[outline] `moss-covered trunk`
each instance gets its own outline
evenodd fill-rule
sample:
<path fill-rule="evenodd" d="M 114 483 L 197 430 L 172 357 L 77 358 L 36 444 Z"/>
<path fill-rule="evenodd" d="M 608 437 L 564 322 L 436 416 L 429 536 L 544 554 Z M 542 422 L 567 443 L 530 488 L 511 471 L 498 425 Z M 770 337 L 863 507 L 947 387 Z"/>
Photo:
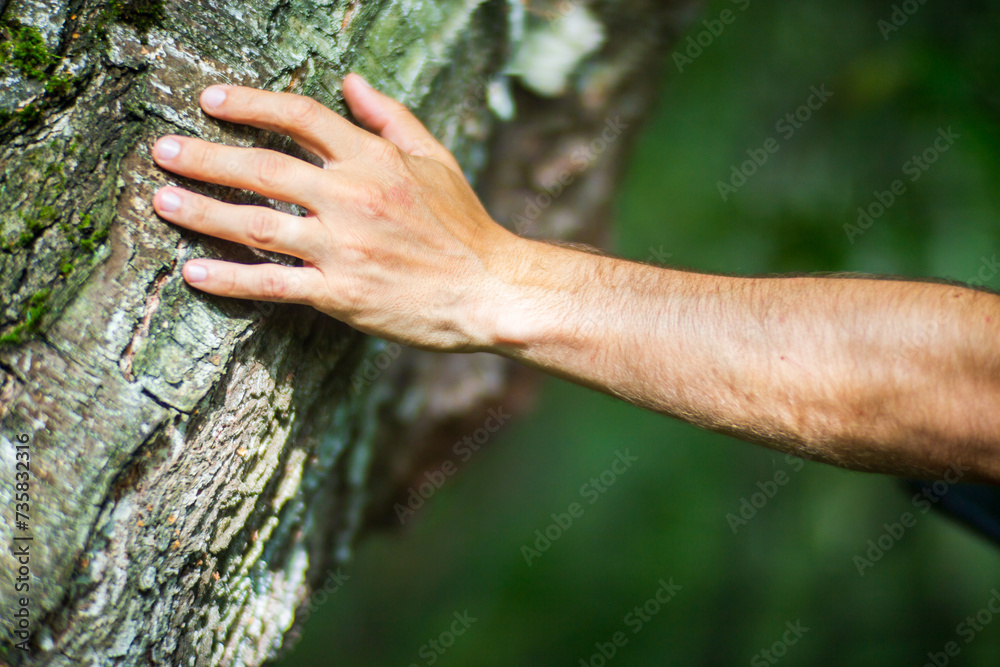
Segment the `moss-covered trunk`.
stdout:
<path fill-rule="evenodd" d="M 358 71 L 417 112 L 459 157 L 497 219 L 525 233 L 597 241 L 628 135 L 649 105 L 652 75 L 688 2 L 530 2 L 495 0 L 199 0 L 14 0 L 0 3 L 0 513 L 1 658 L 11 664 L 258 665 L 279 650 L 304 600 L 343 562 L 360 530 L 388 515 L 396 492 L 464 424 L 481 422 L 483 410 L 512 400 L 512 366 L 496 357 L 434 355 L 385 347 L 310 309 L 218 299 L 189 290 L 180 278 L 179 265 L 197 255 L 258 262 L 266 254 L 199 236 L 158 221 L 149 203 L 154 190 L 177 179 L 155 168 L 148 154 L 152 139 L 164 133 L 181 133 L 243 145 L 263 145 L 302 155 L 283 138 L 218 123 L 199 112 L 196 97 L 207 84 L 222 82 L 304 93 L 343 111 L 338 85 L 345 72 Z M 255 196 L 184 183 L 239 203 Z"/>

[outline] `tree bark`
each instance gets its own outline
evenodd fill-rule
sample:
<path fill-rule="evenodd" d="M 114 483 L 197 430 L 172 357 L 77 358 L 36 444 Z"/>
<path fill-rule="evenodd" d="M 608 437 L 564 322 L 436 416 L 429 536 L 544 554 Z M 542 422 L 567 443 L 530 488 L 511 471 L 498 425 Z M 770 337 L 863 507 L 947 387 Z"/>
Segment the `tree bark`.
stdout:
<path fill-rule="evenodd" d="M 155 168 L 148 147 L 162 133 L 181 133 L 237 145 L 270 147 L 315 161 L 284 138 L 218 122 L 200 113 L 196 98 L 207 84 L 223 82 L 307 94 L 344 113 L 339 80 L 355 70 L 414 110 L 457 156 L 496 219 L 524 234 L 599 241 L 629 137 L 650 104 L 656 67 L 693 3 L 644 1 L 527 3 L 499 0 L 249 0 L 170 1 L 0 0 L 0 499 L 4 520 L 0 528 L 0 663 L 49 665 L 96 664 L 259 665 L 279 652 L 311 594 L 329 580 L 364 527 L 396 520 L 393 510 L 416 472 L 445 455 L 456 434 L 483 421 L 485 408 L 523 403 L 528 380 L 507 361 L 487 355 L 434 355 L 388 346 L 307 308 L 218 299 L 186 288 L 178 268 L 190 257 L 209 256 L 241 261 L 290 261 L 169 226 L 154 215 L 150 201 L 155 189 L 174 182 L 236 203 L 263 203 L 260 197 L 185 181 Z M 584 48 L 563 34 L 572 13 L 576 32 L 591 40 Z M 19 451 L 30 457 L 30 472 L 17 487 Z"/>

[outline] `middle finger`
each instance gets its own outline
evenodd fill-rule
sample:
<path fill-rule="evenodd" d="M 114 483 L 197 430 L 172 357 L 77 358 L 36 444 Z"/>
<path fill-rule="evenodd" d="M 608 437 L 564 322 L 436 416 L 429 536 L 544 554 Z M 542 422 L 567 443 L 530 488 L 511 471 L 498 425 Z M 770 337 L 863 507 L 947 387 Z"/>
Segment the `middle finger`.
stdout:
<path fill-rule="evenodd" d="M 153 200 L 156 212 L 168 221 L 198 232 L 263 249 L 294 256 L 314 264 L 322 258 L 324 249 L 330 245 L 325 242 L 326 231 L 315 218 L 294 216 L 266 207 L 223 203 L 211 198 L 175 187 L 167 187 L 158 191 Z"/>

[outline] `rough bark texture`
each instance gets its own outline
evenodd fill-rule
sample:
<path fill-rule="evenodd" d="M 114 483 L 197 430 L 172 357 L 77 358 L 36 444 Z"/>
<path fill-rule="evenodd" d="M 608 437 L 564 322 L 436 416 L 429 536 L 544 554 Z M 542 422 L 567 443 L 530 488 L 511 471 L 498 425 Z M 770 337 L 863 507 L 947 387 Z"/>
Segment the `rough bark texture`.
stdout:
<path fill-rule="evenodd" d="M 310 309 L 218 299 L 192 291 L 181 280 L 179 266 L 190 257 L 290 261 L 177 229 L 157 219 L 149 203 L 156 188 L 179 180 L 153 166 L 148 150 L 153 138 L 172 131 L 240 145 L 269 146 L 310 159 L 281 137 L 216 122 L 200 113 L 196 96 L 209 83 L 224 82 L 305 93 L 343 112 L 338 83 L 347 71 L 358 71 L 415 110 L 459 158 L 496 218 L 526 234 L 597 241 L 627 141 L 651 101 L 653 73 L 689 4 L 633 0 L 546 4 L 480 0 L 420 1 L 268 0 L 132 1 L 0 0 L 0 501 L 4 520 L 0 528 L 0 658 L 14 665 L 123 664 L 258 665 L 276 654 L 294 627 L 296 611 L 344 560 L 361 529 L 390 517 L 393 498 L 466 427 L 482 422 L 486 406 L 512 407 L 512 365 L 489 355 L 445 356 L 392 349 Z M 27 527 L 15 525 L 15 446 L 24 433 L 31 453 Z M 533 79 L 531 68 L 545 69 L 552 50 L 523 48 L 550 42 L 559 52 L 578 50 L 562 91 Z M 600 29 L 591 53 L 558 36 L 567 14 L 584 12 Z M 19 590 L 14 544 L 29 544 L 28 591 Z M 185 186 L 241 203 L 261 202 L 256 196 L 185 182 Z M 593 143 L 616 115 L 629 126 L 597 152 Z M 520 61 L 524 82 L 545 94 L 528 92 L 502 70 Z M 550 205 L 543 196 L 562 175 L 564 183 Z M 27 597 L 27 628 L 13 614 Z M 14 647 L 28 631 L 27 651 Z M 511 123 L 496 120 L 514 110 Z"/>

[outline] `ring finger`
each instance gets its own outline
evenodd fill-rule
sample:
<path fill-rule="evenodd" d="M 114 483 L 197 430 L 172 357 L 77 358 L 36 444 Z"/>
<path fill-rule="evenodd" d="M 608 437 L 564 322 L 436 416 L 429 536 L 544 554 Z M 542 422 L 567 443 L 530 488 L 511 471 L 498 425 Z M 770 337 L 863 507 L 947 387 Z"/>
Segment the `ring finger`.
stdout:
<path fill-rule="evenodd" d="M 328 246 L 322 237 L 326 229 L 313 217 L 299 217 L 261 206 L 239 205 L 224 203 L 208 197 L 174 187 L 164 187 L 157 192 L 153 199 L 155 211 L 168 221 L 198 232 L 251 246 L 294 256 L 312 263 L 320 259 L 321 249 Z"/>

